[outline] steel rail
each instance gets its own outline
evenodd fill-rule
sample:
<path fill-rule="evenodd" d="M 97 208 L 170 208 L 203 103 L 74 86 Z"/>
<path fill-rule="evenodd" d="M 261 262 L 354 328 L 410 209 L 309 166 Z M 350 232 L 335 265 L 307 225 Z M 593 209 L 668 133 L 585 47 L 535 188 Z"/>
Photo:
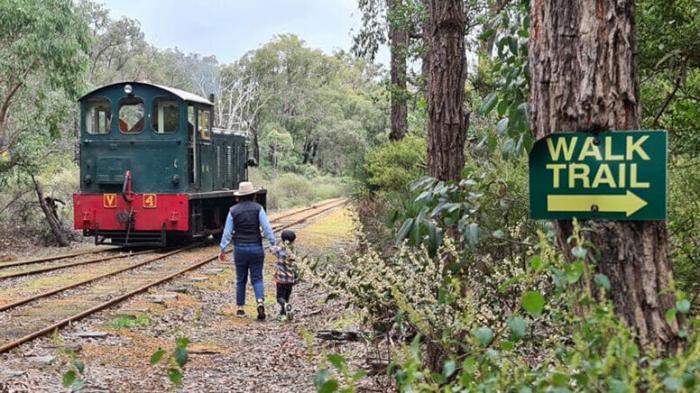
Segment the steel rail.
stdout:
<path fill-rule="evenodd" d="M 72 322 L 83 318 L 120 302 L 128 298 L 145 291 L 152 287 L 168 281 L 173 278 L 179 275 L 202 266 L 217 259 L 218 255 L 211 257 L 206 257 L 184 268 L 157 279 L 128 292 L 73 315 L 0 346 L 0 353 L 4 353 L 18 346 L 64 326 Z M 126 268 L 111 272 L 101 276 L 75 283 L 65 287 L 50 291 L 14 302 L 11 304 L 4 305 L 0 311 L 4 311 L 32 301 L 41 298 L 48 296 L 103 278 L 142 266 L 155 260 L 164 258 L 194 247 L 194 245 L 188 247 L 182 248 L 139 263 Z M 346 198 L 339 202 L 329 207 L 323 206 L 324 208 L 320 210 L 293 222 L 283 224 L 273 230 L 276 232 L 304 222 L 325 212 L 343 205 L 347 203 Z"/>
<path fill-rule="evenodd" d="M 156 252 L 153 250 L 144 250 L 146 251 L 141 251 L 124 255 L 114 255 L 101 258 L 96 258 L 83 261 L 79 261 L 71 263 L 63 264 L 41 268 L 5 274 L 0 273 L 0 280 L 14 277 L 25 276 L 47 272 L 61 269 L 76 266 L 97 263 L 115 259 L 119 259 Z"/>
<path fill-rule="evenodd" d="M 347 203 L 347 199 L 340 199 L 339 201 L 337 200 L 330 203 L 315 207 L 313 208 L 324 208 L 317 212 L 312 215 L 294 222 L 288 224 L 286 223 L 281 223 L 277 225 L 272 226 L 273 231 L 279 231 L 304 222 L 309 218 L 311 218 L 329 210 L 339 207 Z M 285 217 L 289 217 L 297 213 L 293 213 L 285 216 Z M 281 219 L 276 217 L 274 221 Z"/>
<path fill-rule="evenodd" d="M 322 203 L 313 204 L 309 207 L 304 208 L 296 210 L 292 212 L 284 214 L 285 215 L 275 216 L 271 221 L 276 221 L 305 212 L 306 211 L 315 209 L 331 204 L 335 203 L 341 200 L 346 200 L 343 198 L 335 198 L 328 200 L 320 202 Z"/>
<path fill-rule="evenodd" d="M 93 254 L 101 252 L 110 252 L 121 249 L 123 248 L 114 248 L 112 249 L 106 248 L 102 249 L 94 250 L 85 250 L 73 253 L 57 255 L 46 257 L 35 258 L 26 260 L 17 261 L 6 263 L 0 263 L 0 268 L 19 266 L 53 261 L 56 260 L 69 258 L 89 254 Z"/>
<path fill-rule="evenodd" d="M 174 255 L 178 253 L 195 247 L 197 245 L 190 245 L 192 246 L 185 247 L 157 256 L 127 267 L 119 269 L 91 278 L 77 282 L 55 289 L 47 291 L 11 302 L 0 306 L 0 312 L 8 310 L 30 302 L 42 298 L 58 293 L 108 277 L 127 271 L 132 270 L 136 268 L 167 257 Z"/>
<path fill-rule="evenodd" d="M 130 297 L 146 290 L 151 287 L 170 280 L 174 277 L 208 263 L 218 257 L 208 257 L 199 261 L 194 264 L 144 285 L 136 289 L 121 295 L 76 314 L 52 324 L 49 326 L 36 331 L 8 343 L 0 347 L 0 353 L 3 353 L 24 343 L 51 332 L 70 323 L 120 302 Z"/>

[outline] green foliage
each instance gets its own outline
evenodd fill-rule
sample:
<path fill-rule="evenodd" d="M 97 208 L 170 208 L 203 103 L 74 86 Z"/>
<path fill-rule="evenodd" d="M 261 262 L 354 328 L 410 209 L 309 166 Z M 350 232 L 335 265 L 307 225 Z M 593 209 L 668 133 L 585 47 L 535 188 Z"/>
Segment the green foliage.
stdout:
<path fill-rule="evenodd" d="M 75 352 L 69 350 L 66 354 L 68 365 L 69 363 L 69 369 L 64 372 L 62 376 L 62 385 L 67 388 L 72 392 L 83 390 L 84 384 L 85 364 L 81 359 L 76 356 Z"/>
<path fill-rule="evenodd" d="M 700 271 L 697 267 L 700 260 L 700 203 L 700 161 L 696 158 L 680 154 L 671 164 L 669 170 L 669 188 L 668 215 L 669 247 L 673 260 L 674 275 L 679 288 L 687 292 L 695 294 L 700 293 Z"/>
<path fill-rule="evenodd" d="M 145 314 L 142 314 L 137 316 L 129 315 L 119 315 L 115 318 L 107 322 L 107 326 L 116 329 L 129 329 L 147 326 L 152 322 L 149 316 Z"/>
<path fill-rule="evenodd" d="M 352 174 L 359 167 L 363 154 L 379 135 L 384 135 L 387 122 L 384 109 L 386 105 L 381 94 L 381 87 L 377 81 L 379 73 L 378 68 L 365 60 L 355 58 L 344 52 L 328 55 L 316 49 L 309 48 L 299 37 L 292 35 L 278 35 L 270 42 L 247 54 L 231 67 L 238 69 L 239 79 L 255 85 L 255 93 L 250 102 L 252 115 L 243 120 L 255 126 L 252 131 L 260 130 L 260 146 L 263 166 L 276 165 L 270 154 L 270 143 L 279 138 L 279 142 L 288 150 L 288 135 L 292 139 L 293 155 L 289 155 L 287 165 L 298 164 L 313 164 L 322 171 L 336 175 Z"/>
<path fill-rule="evenodd" d="M 326 356 L 326 360 L 332 365 L 332 369 L 326 368 L 325 367 L 318 370 L 314 379 L 314 385 L 319 393 L 330 393 L 334 392 L 349 393 L 356 391 L 358 382 L 366 376 L 366 372 L 359 370 L 355 372 L 351 372 L 350 368 L 347 361 L 342 355 L 336 354 L 330 354 Z M 342 383 L 343 388 L 340 388 Z"/>
<path fill-rule="evenodd" d="M 266 125 L 263 131 L 261 139 L 261 155 L 266 158 L 273 171 L 282 170 L 289 170 L 293 168 L 296 162 L 296 158 L 294 154 L 294 142 L 291 134 L 279 125 L 270 123 Z"/>
<path fill-rule="evenodd" d="M 700 4 L 693 0 L 679 0 L 670 2 L 662 0 L 644 0 L 637 3 L 636 10 L 636 17 L 638 29 L 640 81 L 644 128 L 669 130 L 671 146 L 675 152 L 694 155 L 700 146 L 700 138 L 697 132 L 700 116 L 698 103 L 700 99 L 700 59 L 697 55 L 700 51 L 700 41 L 697 36 L 700 29 Z"/>
<path fill-rule="evenodd" d="M 9 148 L 13 165 L 32 163 L 43 151 L 27 155 L 21 153 L 34 152 L 33 148 L 25 149 L 24 137 L 37 140 L 36 147 L 42 148 L 59 136 L 60 126 L 70 112 L 63 109 L 62 104 L 75 98 L 82 88 L 82 74 L 86 63 L 89 41 L 88 30 L 82 16 L 70 0 L 9 0 L 0 3 L 0 35 L 3 39 L 3 44 L 0 48 L 0 76 L 0 104 L 4 109 L 0 114 L 0 152 Z M 21 109 L 26 106 L 26 113 Z M 23 151 L 16 150 L 24 147 Z"/>
<path fill-rule="evenodd" d="M 486 16 L 485 27 L 481 34 L 480 39 L 485 42 L 494 42 L 496 50 L 495 58 L 491 58 L 491 53 L 482 54 L 474 83 L 477 91 L 487 94 L 481 100 L 479 115 L 486 116 L 495 111 L 498 120 L 494 132 L 485 133 L 480 143 L 488 146 L 493 150 L 497 144 L 499 138 L 503 140 L 501 150 L 506 157 L 529 151 L 534 142 L 529 127 L 528 101 L 529 97 L 528 67 L 529 1 L 518 1 L 503 7 L 501 13 Z"/>
<path fill-rule="evenodd" d="M 189 339 L 185 337 L 179 337 L 176 340 L 174 349 L 169 353 L 160 348 L 151 355 L 150 360 L 150 364 L 154 366 L 162 362 L 167 363 L 167 374 L 169 379 L 173 385 L 178 386 L 182 385 L 185 370 L 188 359 L 187 347 L 189 343 Z M 164 356 L 168 353 L 168 357 Z"/>
<path fill-rule="evenodd" d="M 9 226 L 12 222 L 34 222 L 40 211 L 35 205 L 31 205 L 33 187 L 32 176 L 38 177 L 44 171 L 69 166 L 66 152 L 70 152 L 72 143 L 67 142 L 69 129 L 74 124 L 70 116 L 75 113 L 74 99 L 83 89 L 83 78 L 90 41 L 87 25 L 81 12 L 70 0 L 28 1 L 10 0 L 0 2 L 0 33 L 3 43 L 0 48 L 0 127 L 0 187 L 11 193 L 3 194 L 0 200 L 10 204 L 0 205 L 0 213 L 10 216 L 12 220 L 2 219 L 2 223 Z M 28 226 L 28 233 L 43 236 L 47 234 L 45 221 L 41 226 Z M 54 196 L 49 188 L 46 196 Z M 62 211 L 70 213 L 70 206 Z M 71 198 L 58 198 L 69 202 Z"/>
<path fill-rule="evenodd" d="M 0 75 L 4 75 L 1 82 L 6 83 L 3 93 L 8 96 L 14 83 L 21 84 L 29 77 L 42 75 L 51 89 L 62 90 L 72 96 L 79 94 L 89 41 L 87 27 L 84 22 L 83 17 L 70 0 L 7 0 L 0 3 L 0 34 L 3 38 L 4 44 L 0 49 L 0 57 L 6 61 L 0 62 Z"/>
<path fill-rule="evenodd" d="M 424 139 L 409 135 L 399 141 L 391 141 L 377 147 L 367 153 L 365 159 L 366 182 L 370 189 L 401 192 L 405 190 L 408 184 L 419 178 L 425 173 L 426 158 L 426 143 Z"/>
<path fill-rule="evenodd" d="M 504 160 L 494 157 L 491 161 L 477 164 L 476 160 L 468 162 L 463 172 L 463 179 L 456 183 L 439 182 L 432 178 L 426 177 L 414 183 L 411 188 L 408 201 L 395 207 L 390 213 L 389 224 L 401 223 L 396 235 L 396 240 L 400 242 L 405 240 L 412 246 L 424 245 L 433 256 L 443 240 L 442 234 L 449 228 L 456 228 L 456 241 L 468 251 L 475 252 L 480 249 L 495 256 L 505 255 L 522 252 L 518 242 L 513 241 L 520 233 L 533 234 L 538 227 L 537 223 L 527 221 L 526 174 L 521 161 Z"/>
<path fill-rule="evenodd" d="M 567 263 L 548 237 L 542 234 L 528 265 L 519 276 L 518 283 L 511 283 L 512 297 L 491 298 L 499 303 L 480 304 L 477 299 L 484 296 L 484 286 L 470 275 L 441 275 L 442 261 L 464 257 L 454 253 L 448 240 L 435 257 L 430 257 L 427 253 L 400 248 L 395 254 L 366 256 L 355 260 L 361 265 L 350 276 L 355 281 L 344 288 L 367 303 L 363 308 L 372 318 L 393 319 L 391 334 L 395 338 L 407 330 L 419 334 L 409 345 L 400 345 L 389 372 L 399 391 L 432 392 L 450 391 L 490 392 L 494 391 L 517 392 L 552 391 L 558 392 L 621 391 L 696 391 L 700 383 L 700 320 L 692 319 L 684 336 L 689 338 L 686 350 L 662 358 L 649 352 L 643 355 L 631 331 L 616 317 L 606 289 L 607 278 L 597 274 L 598 291 L 578 283 L 585 277 L 591 277 L 591 266 Z M 436 345 L 443 356 L 438 368 L 428 367 L 423 363 L 427 347 Z M 683 294 L 679 293 L 677 306 L 669 311 L 673 314 L 690 312 L 691 304 Z M 571 240 L 581 256 L 587 251 L 580 235 L 582 229 L 576 224 L 575 233 Z M 349 391 L 356 385 L 339 380 L 325 391 Z M 383 279 L 373 279 L 374 273 L 357 274 L 371 265 Z M 510 318 L 499 314 L 498 305 L 508 304 Z M 395 311 L 378 314 L 377 303 L 382 303 Z M 521 299 L 516 303 L 509 303 L 509 298 Z M 532 316 L 523 318 L 523 311 Z M 500 273 L 492 272 L 492 278 Z"/>

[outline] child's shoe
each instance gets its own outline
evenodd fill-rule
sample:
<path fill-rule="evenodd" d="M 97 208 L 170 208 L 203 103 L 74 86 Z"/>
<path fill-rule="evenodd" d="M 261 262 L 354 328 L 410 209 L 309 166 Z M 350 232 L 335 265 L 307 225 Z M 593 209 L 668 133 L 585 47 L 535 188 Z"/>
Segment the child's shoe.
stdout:
<path fill-rule="evenodd" d="M 288 316 L 284 314 L 280 313 L 277 318 L 277 319 L 279 322 L 283 322 L 288 320 Z"/>
<path fill-rule="evenodd" d="M 243 308 L 239 308 L 236 312 L 236 316 L 240 318 L 244 318 L 246 316 L 245 312 Z"/>
<path fill-rule="evenodd" d="M 292 308 L 291 304 L 287 303 L 284 306 L 285 313 L 287 317 L 287 319 L 292 320 L 293 318 Z"/>

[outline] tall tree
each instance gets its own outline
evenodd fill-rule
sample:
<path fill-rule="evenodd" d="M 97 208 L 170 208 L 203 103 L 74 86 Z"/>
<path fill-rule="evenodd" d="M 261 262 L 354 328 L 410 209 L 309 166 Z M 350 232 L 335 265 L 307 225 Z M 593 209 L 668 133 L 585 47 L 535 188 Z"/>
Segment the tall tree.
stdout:
<path fill-rule="evenodd" d="M 68 128 L 72 123 L 66 121 L 75 98 L 82 88 L 82 84 L 89 46 L 89 35 L 85 15 L 69 0 L 8 0 L 0 2 L 0 76 L 0 183 L 4 187 L 9 178 L 16 184 L 21 184 L 30 178 L 47 221 L 59 245 L 68 245 L 68 238 L 53 207 L 53 200 L 50 195 L 44 195 L 39 181 L 35 176 L 57 152 L 65 151 L 66 145 L 61 145 L 62 137 L 69 135 Z"/>
<path fill-rule="evenodd" d="M 358 6 L 362 13 L 363 27 L 354 38 L 353 52 L 359 56 L 374 60 L 380 45 L 388 42 L 390 51 L 390 84 L 389 89 L 391 100 L 391 127 L 389 139 L 394 140 L 400 140 L 405 136 L 408 130 L 407 116 L 408 112 L 407 104 L 408 100 L 407 79 L 407 62 L 409 46 L 409 30 L 410 18 L 407 18 L 408 6 L 404 0 L 358 0 Z"/>
<path fill-rule="evenodd" d="M 469 115 L 465 101 L 465 84 L 467 69 L 465 50 L 465 16 L 463 0 L 428 0 L 429 21 L 427 34 L 429 45 L 428 117 L 428 167 L 430 175 L 441 180 L 457 180 L 464 165 L 464 149 L 469 121 Z"/>
<path fill-rule="evenodd" d="M 394 140 L 401 140 L 406 134 L 408 129 L 407 118 L 408 109 L 407 106 L 407 53 L 409 42 L 408 30 L 404 18 L 402 18 L 402 0 L 387 0 L 387 17 L 389 25 L 391 76 L 391 85 L 390 89 L 391 97 L 391 131 L 389 135 L 389 139 Z"/>
<path fill-rule="evenodd" d="M 635 62 L 636 46 L 634 15 L 634 0 L 537 0 L 532 3 L 529 58 L 531 81 L 531 127 L 536 138 L 542 138 L 553 132 L 568 130 L 632 130 L 640 128 L 639 80 Z M 595 261 L 599 271 L 609 277 L 611 284 L 610 291 L 617 315 L 635 331 L 642 346 L 648 349 L 652 347 L 662 353 L 669 353 L 679 346 L 679 327 L 676 321 L 667 322 L 664 313 L 675 306 L 675 297 L 672 291 L 672 273 L 667 251 L 667 233 L 665 222 L 593 221 L 588 222 L 592 230 L 586 232 L 596 252 L 588 254 L 589 262 Z M 571 251 L 567 241 L 572 232 L 572 221 L 560 221 L 556 224 L 559 245 L 565 250 Z"/>
<path fill-rule="evenodd" d="M 69 0 L 26 1 L 18 0 L 5 0 L 0 3 L 0 76 L 0 153 L 12 149 L 12 144 L 17 142 L 7 133 L 12 121 L 12 108 L 22 90 L 27 87 L 27 82 L 33 78 L 46 80 L 51 88 L 64 91 L 71 95 L 75 95 L 80 86 L 79 79 L 82 75 L 84 54 L 87 50 L 88 42 L 84 21 Z"/>

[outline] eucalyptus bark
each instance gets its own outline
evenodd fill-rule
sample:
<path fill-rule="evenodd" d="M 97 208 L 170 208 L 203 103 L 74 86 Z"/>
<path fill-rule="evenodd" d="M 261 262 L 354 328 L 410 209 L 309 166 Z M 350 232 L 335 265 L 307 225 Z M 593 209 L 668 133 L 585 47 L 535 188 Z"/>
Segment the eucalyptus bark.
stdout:
<path fill-rule="evenodd" d="M 407 123 L 407 100 L 408 96 L 407 91 L 407 52 L 409 41 L 409 37 L 407 27 L 404 22 L 400 20 L 402 0 L 387 0 L 387 12 L 389 28 L 390 47 L 391 81 L 391 131 L 389 137 L 392 140 L 399 140 L 405 137 L 408 128 Z"/>
<path fill-rule="evenodd" d="M 635 130 L 640 128 L 640 110 L 634 15 L 634 0 L 532 0 L 529 57 L 531 84 L 531 127 L 536 138 L 542 138 L 553 132 L 576 130 L 600 131 L 605 130 Z M 665 321 L 665 312 L 675 306 L 671 266 L 668 254 L 666 224 L 661 221 L 606 221 L 592 220 L 585 223 L 591 230 L 584 233 L 594 246 L 588 257 L 611 282 L 610 294 L 617 314 L 635 333 L 641 346 L 646 350 L 653 348 L 661 354 L 670 354 L 682 345 L 678 336 L 679 324 L 675 320 L 670 324 Z M 556 225 L 559 246 L 570 256 L 571 250 L 567 240 L 572 232 L 572 221 L 558 221 Z"/>
<path fill-rule="evenodd" d="M 465 50 L 465 37 L 466 19 L 462 0 L 428 0 L 429 21 L 427 34 L 429 47 L 428 124 L 428 167 L 430 175 L 440 180 L 455 180 L 459 178 L 464 165 L 464 148 L 469 117 L 465 101 L 465 84 L 467 69 Z"/>

